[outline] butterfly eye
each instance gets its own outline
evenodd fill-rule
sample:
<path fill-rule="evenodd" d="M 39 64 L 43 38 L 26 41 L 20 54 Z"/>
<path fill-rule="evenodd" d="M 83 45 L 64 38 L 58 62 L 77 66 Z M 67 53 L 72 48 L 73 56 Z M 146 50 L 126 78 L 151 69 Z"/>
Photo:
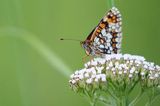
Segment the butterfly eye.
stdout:
<path fill-rule="evenodd" d="M 80 44 L 83 45 L 83 41 L 80 41 Z"/>

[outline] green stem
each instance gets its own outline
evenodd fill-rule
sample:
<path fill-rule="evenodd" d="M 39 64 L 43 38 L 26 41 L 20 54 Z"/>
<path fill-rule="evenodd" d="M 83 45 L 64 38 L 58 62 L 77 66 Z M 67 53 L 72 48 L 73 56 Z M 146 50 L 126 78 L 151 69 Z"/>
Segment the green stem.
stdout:
<path fill-rule="evenodd" d="M 152 102 L 150 101 L 152 101 L 150 97 L 148 101 L 145 105 L 146 106 L 151 106 Z"/>
<path fill-rule="evenodd" d="M 90 98 L 91 100 L 90 104 L 92 105 L 90 106 L 96 106 L 97 101 L 99 97 L 94 97 L 94 96 Z"/>
<path fill-rule="evenodd" d="M 106 105 L 111 105 L 111 103 L 103 98 L 98 98 L 99 101 Z"/>
<path fill-rule="evenodd" d="M 95 97 L 94 93 L 93 95 L 88 92 L 89 91 L 84 90 L 84 93 L 87 99 L 89 99 L 90 103 L 91 106 L 96 106 L 96 104 L 98 97 Z"/>
<path fill-rule="evenodd" d="M 152 104 L 160 94 L 158 93 L 157 95 L 157 91 L 156 93 L 155 88 L 152 89 L 152 94 L 148 96 L 149 98 L 149 99 L 145 106 L 152 106 Z"/>
<path fill-rule="evenodd" d="M 91 104 L 90 102 L 91 106 L 96 106 L 95 102 L 91 102 Z"/>
<path fill-rule="evenodd" d="M 128 105 L 130 106 L 135 106 L 143 95 L 144 94 L 144 90 L 141 90 L 141 91 L 137 97 Z"/>
<path fill-rule="evenodd" d="M 94 96 L 90 99 L 92 99 L 91 102 L 91 106 L 96 106 L 97 101 L 98 97 L 94 97 Z"/>
<path fill-rule="evenodd" d="M 114 0 L 108 0 L 108 7 L 109 9 L 114 6 L 116 6 L 114 4 Z"/>
<path fill-rule="evenodd" d="M 127 100 L 125 95 L 124 94 L 121 98 L 121 105 L 119 106 L 127 106 Z"/>
<path fill-rule="evenodd" d="M 137 84 L 139 80 L 139 77 L 138 80 L 132 85 L 131 86 L 128 91 L 129 95 L 131 92 L 132 90 L 133 92 L 133 90 Z"/>
<path fill-rule="evenodd" d="M 156 100 L 159 95 L 158 95 L 154 97 L 147 102 L 145 106 L 152 106 L 152 103 Z"/>
<path fill-rule="evenodd" d="M 116 102 L 119 102 L 119 100 L 114 94 L 111 90 L 107 89 L 107 91 L 111 96 L 114 100 L 115 99 Z"/>

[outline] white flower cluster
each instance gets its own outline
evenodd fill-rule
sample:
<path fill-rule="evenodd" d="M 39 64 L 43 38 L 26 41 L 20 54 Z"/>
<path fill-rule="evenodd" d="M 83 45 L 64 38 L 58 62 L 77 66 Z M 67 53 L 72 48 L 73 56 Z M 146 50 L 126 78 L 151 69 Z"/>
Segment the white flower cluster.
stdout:
<path fill-rule="evenodd" d="M 72 74 L 71 77 L 70 83 L 74 84 L 81 80 L 86 80 L 84 81 L 88 84 L 91 84 L 93 82 L 99 82 L 100 81 L 105 82 L 106 80 L 106 75 L 102 73 L 102 69 L 103 71 L 104 67 L 94 67 L 96 68 L 92 67 L 90 68 L 86 69 L 88 68 L 86 68 L 79 71 L 76 71 L 75 74 Z"/>
<path fill-rule="evenodd" d="M 106 55 L 102 58 L 95 58 L 85 64 L 85 68 L 81 70 L 76 71 L 75 73 L 71 75 L 70 84 L 72 87 L 75 86 L 77 87 L 82 83 L 86 85 L 97 84 L 104 83 L 108 81 L 108 79 L 114 80 L 125 79 L 131 80 L 138 77 L 139 80 L 141 81 L 146 80 L 155 83 L 152 81 L 155 81 L 157 86 L 158 85 L 160 84 L 160 66 L 156 65 L 153 63 L 145 61 L 145 58 L 140 56 L 133 55 L 127 54 L 121 55 L 123 54 L 112 54 L 110 55 Z"/>

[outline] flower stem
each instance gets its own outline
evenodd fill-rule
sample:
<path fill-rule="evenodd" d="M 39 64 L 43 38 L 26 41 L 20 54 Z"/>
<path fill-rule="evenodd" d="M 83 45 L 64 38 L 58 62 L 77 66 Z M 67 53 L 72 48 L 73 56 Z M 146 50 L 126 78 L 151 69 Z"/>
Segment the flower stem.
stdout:
<path fill-rule="evenodd" d="M 152 104 L 160 94 L 156 94 L 156 92 L 154 88 L 152 89 L 152 93 L 149 97 L 148 95 L 149 99 L 145 106 L 151 106 Z"/>
<path fill-rule="evenodd" d="M 130 106 L 135 106 L 143 95 L 144 94 L 144 90 L 141 90 L 141 91 L 137 97 L 128 105 Z"/>
<path fill-rule="evenodd" d="M 114 97 L 112 98 L 115 99 L 118 103 L 119 101 L 119 100 L 114 94 L 111 90 L 108 89 L 107 91 L 110 95 L 110 96 Z"/>
<path fill-rule="evenodd" d="M 152 103 L 156 100 L 158 96 L 156 96 L 154 97 L 149 99 L 145 106 L 152 106 Z"/>
<path fill-rule="evenodd" d="M 95 102 L 91 102 L 91 104 L 90 102 L 91 106 L 95 106 Z"/>
<path fill-rule="evenodd" d="M 114 0 L 108 0 L 108 8 L 110 8 L 114 6 Z"/>
<path fill-rule="evenodd" d="M 91 103 L 91 106 L 96 106 L 96 105 L 98 98 L 96 97 L 97 98 L 93 97 L 91 99 L 90 105 Z"/>
<path fill-rule="evenodd" d="M 121 105 L 119 106 L 127 106 L 126 96 L 123 95 L 121 98 Z"/>

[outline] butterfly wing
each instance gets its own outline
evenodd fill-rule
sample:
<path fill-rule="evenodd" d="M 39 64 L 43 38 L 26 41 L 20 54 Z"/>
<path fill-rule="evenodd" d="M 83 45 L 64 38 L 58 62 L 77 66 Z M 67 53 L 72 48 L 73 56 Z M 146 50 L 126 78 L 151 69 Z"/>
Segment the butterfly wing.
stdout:
<path fill-rule="evenodd" d="M 104 54 L 115 54 L 120 53 L 121 45 L 122 35 L 121 28 L 122 30 L 121 26 L 122 22 L 121 19 L 121 15 L 117 8 L 113 7 L 103 18 L 100 22 L 96 28 L 94 28 L 94 29 L 87 38 L 86 41 L 90 41 L 89 42 L 90 45 L 89 45 L 92 50 L 93 53 L 91 53 L 97 55 Z"/>

